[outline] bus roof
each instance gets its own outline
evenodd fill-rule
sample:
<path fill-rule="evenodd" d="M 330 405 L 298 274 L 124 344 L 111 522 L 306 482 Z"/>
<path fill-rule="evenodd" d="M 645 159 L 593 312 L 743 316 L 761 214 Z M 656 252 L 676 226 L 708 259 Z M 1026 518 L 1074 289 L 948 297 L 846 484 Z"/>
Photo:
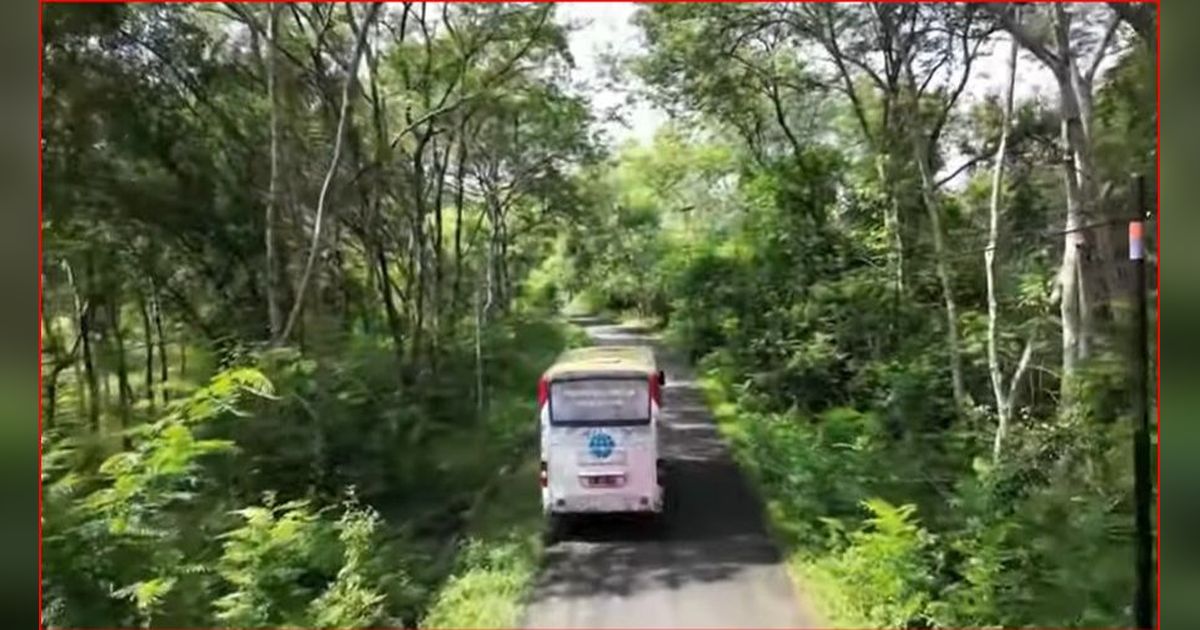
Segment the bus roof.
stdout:
<path fill-rule="evenodd" d="M 650 348 L 642 346 L 596 346 L 569 350 L 563 353 L 544 375 L 548 379 L 569 374 L 578 375 L 582 373 L 633 373 L 650 375 L 656 372 L 657 368 L 653 352 Z"/>

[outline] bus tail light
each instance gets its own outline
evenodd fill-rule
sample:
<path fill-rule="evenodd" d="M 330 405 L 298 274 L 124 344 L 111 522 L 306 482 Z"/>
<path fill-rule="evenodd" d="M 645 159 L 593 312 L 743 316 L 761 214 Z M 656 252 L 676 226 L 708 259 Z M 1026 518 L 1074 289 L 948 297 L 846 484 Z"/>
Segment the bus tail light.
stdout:
<path fill-rule="evenodd" d="M 649 377 L 649 389 L 650 395 L 655 404 L 661 407 L 662 403 L 662 391 L 663 373 L 660 371 L 653 374 Z"/>
<path fill-rule="evenodd" d="M 546 403 L 549 395 L 549 384 L 545 376 L 542 376 L 538 382 L 537 398 L 539 411 Z"/>

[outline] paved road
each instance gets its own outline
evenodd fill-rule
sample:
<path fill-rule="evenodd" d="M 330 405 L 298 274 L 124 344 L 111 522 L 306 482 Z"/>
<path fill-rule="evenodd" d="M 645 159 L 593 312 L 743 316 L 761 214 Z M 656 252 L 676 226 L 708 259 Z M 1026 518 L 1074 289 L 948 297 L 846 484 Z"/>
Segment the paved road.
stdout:
<path fill-rule="evenodd" d="M 817 627 L 816 619 L 804 611 L 778 552 L 765 531 L 760 502 L 737 469 L 688 366 L 659 347 L 654 338 L 635 329 L 604 324 L 595 320 L 581 320 L 596 344 L 645 344 L 654 346 L 667 377 L 663 410 L 666 455 L 672 472 L 667 492 L 674 492 L 666 530 L 657 536 L 642 524 L 615 518 L 598 518 L 571 524 L 561 541 L 547 549 L 545 563 L 528 602 L 523 625 L 532 628 L 782 628 Z"/>

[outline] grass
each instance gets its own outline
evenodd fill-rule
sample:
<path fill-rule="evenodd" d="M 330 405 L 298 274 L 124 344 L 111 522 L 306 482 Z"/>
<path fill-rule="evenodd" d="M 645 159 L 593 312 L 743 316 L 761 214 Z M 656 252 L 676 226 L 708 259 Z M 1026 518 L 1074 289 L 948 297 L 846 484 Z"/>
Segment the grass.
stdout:
<path fill-rule="evenodd" d="M 421 628 L 509 628 L 518 626 L 524 598 L 535 576 L 542 550 L 541 535 L 544 524 L 537 485 L 537 465 L 536 440 L 529 440 L 515 461 L 504 465 L 488 486 L 482 489 L 467 516 L 468 521 L 459 542 L 459 552 L 450 575 L 433 596 L 419 624 Z M 520 346 L 520 360 L 515 362 L 520 382 L 526 383 L 525 388 L 515 385 L 509 390 L 495 393 L 495 404 L 489 421 L 506 427 L 535 426 L 536 401 L 531 394 L 536 377 L 562 349 L 586 344 L 587 337 L 580 329 L 556 322 L 554 334 L 533 335 Z"/>
<path fill-rule="evenodd" d="M 541 553 L 540 534 L 542 526 L 541 506 L 536 489 L 537 458 L 531 456 L 518 467 L 502 476 L 492 495 L 473 516 L 465 537 L 456 569 L 436 595 L 420 626 L 424 628 L 509 628 L 518 626 L 523 599 L 533 579 Z"/>

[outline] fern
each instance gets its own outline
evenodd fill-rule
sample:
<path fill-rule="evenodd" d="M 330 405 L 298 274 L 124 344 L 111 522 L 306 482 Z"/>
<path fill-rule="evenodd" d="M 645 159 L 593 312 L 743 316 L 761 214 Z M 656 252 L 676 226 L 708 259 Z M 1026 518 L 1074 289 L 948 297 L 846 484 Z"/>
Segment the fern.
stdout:
<path fill-rule="evenodd" d="M 75 470 L 53 480 L 46 495 L 48 513 L 54 514 L 54 522 L 47 527 L 45 586 L 69 620 L 72 606 L 86 606 L 107 599 L 111 605 L 105 613 L 110 625 L 151 624 L 167 613 L 178 599 L 192 597 L 211 578 L 186 559 L 199 539 L 204 541 L 206 531 L 219 526 L 219 519 L 195 519 L 189 509 L 206 490 L 204 462 L 209 456 L 233 452 L 233 442 L 222 439 L 200 439 L 193 431 L 201 424 L 235 412 L 247 396 L 264 396 L 271 391 L 269 382 L 258 372 L 240 369 L 216 375 L 209 384 L 173 405 L 162 418 L 131 433 L 132 449 L 109 456 L 96 470 L 96 478 L 91 482 Z M 65 466 L 66 454 L 50 455 L 55 474 Z M 74 495 L 90 482 L 99 486 L 80 499 Z M 200 621 L 206 617 L 193 610 L 185 613 Z"/>
<path fill-rule="evenodd" d="M 847 547 L 839 554 L 818 563 L 818 570 L 837 585 L 831 598 L 836 617 L 849 624 L 879 627 L 898 627 L 928 616 L 930 603 L 934 600 L 933 564 L 929 549 L 934 540 L 915 520 L 915 505 L 895 506 L 881 499 L 873 498 L 861 503 L 870 516 L 861 528 L 849 534 Z"/>
<path fill-rule="evenodd" d="M 236 628 L 286 623 L 294 620 L 300 609 L 300 603 L 310 599 L 311 591 L 299 585 L 299 579 L 309 568 L 318 546 L 329 544 L 328 533 L 306 501 L 295 501 L 276 506 L 268 496 L 265 506 L 246 507 L 233 512 L 242 519 L 242 525 L 223 534 L 223 551 L 216 570 L 230 591 L 215 602 L 217 620 Z"/>

